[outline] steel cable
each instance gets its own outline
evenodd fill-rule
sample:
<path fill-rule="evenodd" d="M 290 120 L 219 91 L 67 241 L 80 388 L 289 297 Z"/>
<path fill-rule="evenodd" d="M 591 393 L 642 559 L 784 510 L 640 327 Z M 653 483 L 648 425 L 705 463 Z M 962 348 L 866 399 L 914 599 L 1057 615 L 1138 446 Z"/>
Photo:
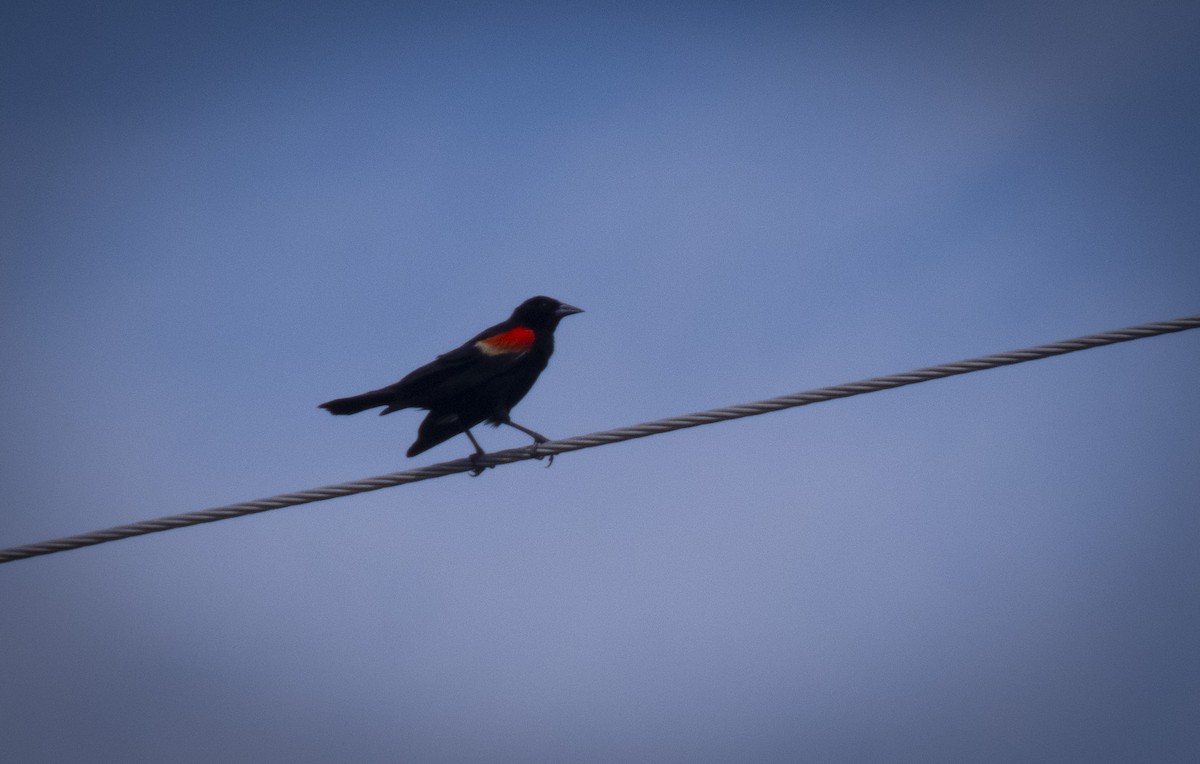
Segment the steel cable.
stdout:
<path fill-rule="evenodd" d="M 1200 327 L 1200 314 L 1170 320 L 1140 325 L 1048 344 L 919 369 L 913 371 L 786 395 L 761 401 L 708 410 L 545 443 L 535 450 L 529 446 L 490 453 L 478 459 L 478 465 L 490 467 L 553 455 L 694 427 L 915 384 L 932 380 L 1065 354 L 1081 350 L 1182 331 Z M 93 532 L 0 550 L 0 563 L 53 553 L 151 533 L 248 515 L 472 471 L 476 465 L 464 458 L 415 469 L 256 500 L 118 526 Z"/>

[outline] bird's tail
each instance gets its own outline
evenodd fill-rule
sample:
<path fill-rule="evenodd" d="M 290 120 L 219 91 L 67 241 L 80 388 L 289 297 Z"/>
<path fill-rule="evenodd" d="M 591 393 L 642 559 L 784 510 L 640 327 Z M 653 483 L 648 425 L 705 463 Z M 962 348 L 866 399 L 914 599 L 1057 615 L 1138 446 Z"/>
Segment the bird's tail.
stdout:
<path fill-rule="evenodd" d="M 467 430 L 458 415 L 435 411 L 430 411 L 419 427 L 417 439 L 407 451 L 407 457 L 413 457 Z"/>
<path fill-rule="evenodd" d="M 390 406 L 383 414 L 402 407 L 393 407 L 396 397 L 394 392 L 386 389 L 381 389 L 354 396 L 332 400 L 322 404 L 318 407 L 326 410 L 335 415 L 350 415 L 381 406 Z"/>

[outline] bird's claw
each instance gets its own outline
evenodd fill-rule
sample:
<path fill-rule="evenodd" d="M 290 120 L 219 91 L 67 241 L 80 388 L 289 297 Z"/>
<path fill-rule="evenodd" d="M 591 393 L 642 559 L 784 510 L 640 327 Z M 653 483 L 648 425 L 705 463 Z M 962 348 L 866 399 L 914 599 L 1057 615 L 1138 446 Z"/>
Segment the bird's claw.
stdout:
<path fill-rule="evenodd" d="M 476 453 L 472 453 L 468 458 L 472 466 L 472 469 L 470 473 L 471 477 L 477 477 L 483 473 L 487 469 L 496 467 L 493 465 L 481 465 L 479 462 L 479 458 L 480 454 Z"/>
<path fill-rule="evenodd" d="M 531 456 L 539 461 L 545 457 L 539 452 L 539 446 L 543 443 L 549 442 L 549 439 L 543 437 L 540 439 L 536 439 L 531 449 Z M 554 461 L 555 453 L 548 454 L 548 460 L 545 466 L 547 468 L 551 467 Z"/>

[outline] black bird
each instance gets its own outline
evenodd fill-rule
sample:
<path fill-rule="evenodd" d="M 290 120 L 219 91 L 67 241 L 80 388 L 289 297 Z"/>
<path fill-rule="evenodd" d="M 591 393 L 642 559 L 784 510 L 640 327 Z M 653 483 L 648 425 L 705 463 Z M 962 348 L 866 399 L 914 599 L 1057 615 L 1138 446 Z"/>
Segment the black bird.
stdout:
<path fill-rule="evenodd" d="M 471 432 L 471 428 L 485 421 L 493 426 L 506 424 L 531 436 L 537 444 L 548 441 L 546 437 L 511 420 L 510 411 L 528 392 L 547 365 L 554 348 L 554 332 L 562 318 L 584 311 L 546 296 L 536 296 L 520 304 L 508 319 L 481 332 L 458 348 L 413 371 L 395 384 L 355 396 L 328 401 L 319 406 L 336 415 L 347 415 L 382 406 L 381 415 L 408 408 L 424 409 L 430 411 L 419 428 L 417 439 L 407 451 L 407 456 L 412 457 L 464 432 L 476 448 L 472 460 L 485 453 Z"/>

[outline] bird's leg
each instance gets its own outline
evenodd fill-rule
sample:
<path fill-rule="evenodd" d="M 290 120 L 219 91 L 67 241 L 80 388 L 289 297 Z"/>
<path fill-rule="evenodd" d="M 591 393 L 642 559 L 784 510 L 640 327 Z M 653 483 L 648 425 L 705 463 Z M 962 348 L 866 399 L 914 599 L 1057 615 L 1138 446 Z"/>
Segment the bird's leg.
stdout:
<path fill-rule="evenodd" d="M 542 443 L 549 442 L 549 438 L 514 422 L 510 419 L 506 419 L 503 423 L 521 431 L 533 438 L 536 443 Z"/>
<path fill-rule="evenodd" d="M 542 456 L 538 453 L 538 445 L 542 443 L 549 442 L 549 438 L 546 437 L 537 432 L 513 422 L 510 418 L 505 418 L 503 423 L 521 431 L 534 439 L 534 444 L 532 452 L 534 458 L 541 460 Z M 553 464 L 554 454 L 550 454 L 548 462 L 546 466 L 548 468 Z"/>
<path fill-rule="evenodd" d="M 494 465 L 480 466 L 478 463 L 478 458 L 486 454 L 471 432 L 469 428 L 463 431 L 468 437 L 474 446 L 476 451 L 469 456 L 473 469 L 471 473 L 472 477 L 478 477 L 487 467 L 494 467 Z"/>

